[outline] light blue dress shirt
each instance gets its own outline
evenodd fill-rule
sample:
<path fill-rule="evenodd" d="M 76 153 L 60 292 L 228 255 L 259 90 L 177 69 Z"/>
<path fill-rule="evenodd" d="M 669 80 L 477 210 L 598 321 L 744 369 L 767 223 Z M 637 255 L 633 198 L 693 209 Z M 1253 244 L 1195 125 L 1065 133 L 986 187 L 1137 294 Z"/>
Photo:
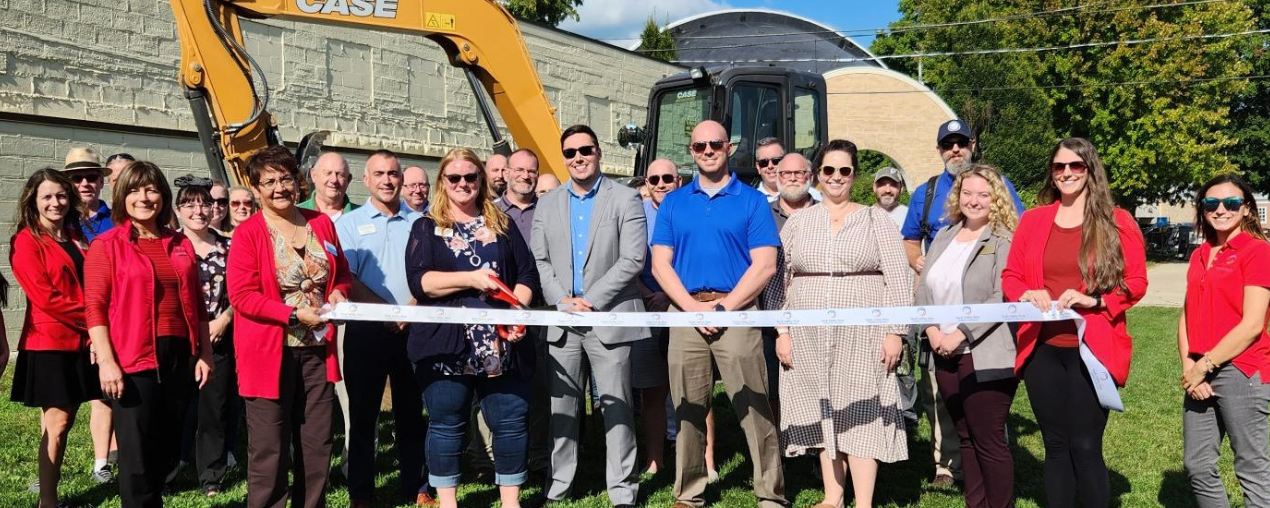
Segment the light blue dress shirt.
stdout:
<path fill-rule="evenodd" d="M 584 293 L 583 282 L 583 271 L 587 258 L 589 238 L 589 231 L 595 200 L 603 176 L 601 180 L 597 180 L 591 190 L 584 195 L 578 195 L 574 189 L 571 181 L 567 183 L 569 199 L 570 230 L 573 273 L 572 286 L 574 297 L 582 297 Z"/>
<path fill-rule="evenodd" d="M 351 273 L 375 294 L 389 303 L 399 305 L 408 303 L 412 298 L 408 285 L 405 263 L 405 251 L 413 222 L 424 215 L 410 209 L 405 203 L 401 201 L 397 214 L 390 216 L 383 213 L 368 200 L 366 205 L 344 213 L 336 222 L 337 234 L 349 265 Z"/>

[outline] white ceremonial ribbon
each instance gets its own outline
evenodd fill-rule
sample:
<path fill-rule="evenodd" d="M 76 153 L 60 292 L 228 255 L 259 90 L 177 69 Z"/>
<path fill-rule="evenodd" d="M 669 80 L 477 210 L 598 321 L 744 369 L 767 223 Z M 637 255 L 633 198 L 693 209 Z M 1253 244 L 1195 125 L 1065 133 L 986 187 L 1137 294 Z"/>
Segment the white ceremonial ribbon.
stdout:
<path fill-rule="evenodd" d="M 1085 333 L 1086 321 L 1082 318 L 1077 320 L 1080 356 L 1087 370 L 1101 406 L 1108 409 L 1124 413 L 1124 406 L 1114 381 L 1108 370 L 1100 360 L 1092 353 L 1085 340 Z"/>

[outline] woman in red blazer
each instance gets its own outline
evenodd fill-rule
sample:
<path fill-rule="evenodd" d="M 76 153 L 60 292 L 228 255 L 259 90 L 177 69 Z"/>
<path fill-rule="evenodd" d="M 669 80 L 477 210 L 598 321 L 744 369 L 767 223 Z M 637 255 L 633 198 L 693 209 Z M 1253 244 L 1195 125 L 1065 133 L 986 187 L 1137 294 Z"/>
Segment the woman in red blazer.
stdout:
<path fill-rule="evenodd" d="M 300 175 L 296 161 L 284 147 L 277 146 L 258 151 L 247 162 L 247 177 L 261 201 L 261 210 L 236 227 L 227 267 L 230 303 L 237 313 L 234 338 L 240 393 L 245 402 L 248 433 L 248 508 L 286 507 L 289 490 L 295 495 L 291 507 L 324 507 L 332 440 L 333 383 L 340 380 L 334 327 L 320 316 L 322 304 L 343 302 L 350 290 L 352 279 L 332 222 L 326 215 L 296 207 Z M 295 490 L 287 488 L 288 456 L 294 456 Z"/>
<path fill-rule="evenodd" d="M 1047 312 L 1056 303 L 1059 309 L 1073 309 L 1085 318 L 1083 341 L 1121 387 L 1128 376 L 1132 345 L 1125 323 L 1125 312 L 1142 298 L 1147 288 L 1144 239 L 1131 213 L 1116 207 L 1109 189 L 1108 177 L 1094 146 L 1083 138 L 1067 138 L 1054 147 L 1049 166 L 1050 174 L 1038 196 L 1041 206 L 1022 214 L 1002 278 L 1002 287 L 1006 300 L 1030 303 Z M 1015 372 L 1026 382 L 1030 399 L 1046 448 L 1045 481 L 1049 507 L 1073 507 L 1078 493 L 1083 506 L 1108 506 L 1110 497 L 1109 480 L 1102 452 L 1102 438 L 1108 412 L 1101 406 L 1079 354 L 1079 341 L 1075 321 L 1022 324 L 1019 328 Z"/>
<path fill-rule="evenodd" d="M 190 395 L 191 377 L 202 387 L 211 373 L 212 365 L 206 310 L 203 304 L 195 252 L 187 238 L 169 227 L 174 216 L 172 192 L 162 171 L 151 162 L 135 161 L 121 171 L 113 187 L 112 219 L 118 226 L 96 237 L 85 260 L 85 318 L 97 363 L 102 394 L 115 401 L 112 413 L 119 447 L 119 488 L 123 507 L 162 507 L 162 489 L 167 473 L 175 467 L 181 445 L 180 434 Z"/>
<path fill-rule="evenodd" d="M 80 405 L 84 402 L 101 398 L 96 367 L 90 363 L 84 310 L 83 273 L 86 243 L 80 228 L 80 199 L 70 179 L 54 169 L 44 168 L 29 177 L 21 193 L 18 205 L 18 230 L 11 241 L 10 261 L 15 275 L 28 300 L 21 337 L 11 400 L 42 409 L 42 435 L 39 447 L 39 507 L 58 507 L 58 484 L 67 438 Z"/>

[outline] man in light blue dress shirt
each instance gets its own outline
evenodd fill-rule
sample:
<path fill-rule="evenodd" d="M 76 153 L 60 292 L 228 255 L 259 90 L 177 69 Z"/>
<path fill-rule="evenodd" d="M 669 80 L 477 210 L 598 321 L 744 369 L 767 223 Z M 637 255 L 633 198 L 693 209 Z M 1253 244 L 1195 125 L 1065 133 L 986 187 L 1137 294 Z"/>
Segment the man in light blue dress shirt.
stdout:
<path fill-rule="evenodd" d="M 379 410 L 386 380 L 392 383 L 392 402 L 396 425 L 396 447 L 399 454 L 399 482 L 402 498 L 391 503 L 429 501 L 423 455 L 426 429 L 422 415 L 421 395 L 406 353 L 408 326 L 405 322 L 348 322 L 345 337 L 343 373 L 349 400 L 348 450 L 345 460 L 348 466 L 348 487 L 351 507 L 370 506 L 376 477 L 375 457 Z M 378 150 L 368 158 L 362 181 L 371 193 L 366 205 L 344 213 L 336 223 L 337 234 L 355 280 L 350 301 L 410 305 L 414 303 L 408 287 L 404 260 L 406 245 L 413 222 L 423 215 L 406 206 L 401 197 L 403 174 L 398 157 L 388 150 Z"/>

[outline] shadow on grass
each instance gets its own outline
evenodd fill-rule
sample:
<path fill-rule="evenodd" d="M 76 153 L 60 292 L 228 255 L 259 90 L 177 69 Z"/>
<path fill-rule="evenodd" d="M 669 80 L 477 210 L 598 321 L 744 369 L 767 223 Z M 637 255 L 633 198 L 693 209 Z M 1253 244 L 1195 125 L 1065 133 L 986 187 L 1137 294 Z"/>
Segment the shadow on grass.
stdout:
<path fill-rule="evenodd" d="M 1183 470 L 1169 470 L 1163 472 L 1157 500 L 1163 508 L 1194 508 L 1198 506 L 1189 485 L 1189 478 Z"/>

